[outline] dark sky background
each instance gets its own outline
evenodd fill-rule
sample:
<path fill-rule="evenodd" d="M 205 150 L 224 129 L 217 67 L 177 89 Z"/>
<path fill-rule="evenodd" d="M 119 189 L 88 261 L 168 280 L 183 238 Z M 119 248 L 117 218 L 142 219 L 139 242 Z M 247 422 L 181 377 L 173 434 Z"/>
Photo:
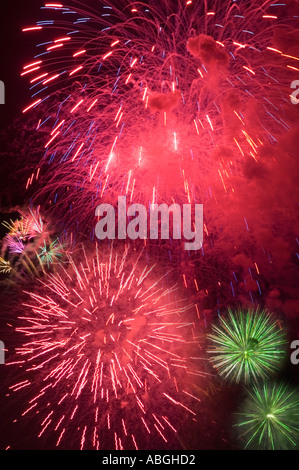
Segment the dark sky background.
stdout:
<path fill-rule="evenodd" d="M 22 33 L 22 29 L 28 25 L 34 24 L 35 20 L 39 18 L 40 14 L 40 7 L 42 3 L 40 0 L 10 0 L 1 4 L 1 23 L 0 32 L 1 44 L 0 48 L 1 58 L 0 79 L 5 83 L 6 91 L 6 104 L 0 107 L 0 122 L 1 130 L 7 126 L 18 114 L 20 114 L 30 99 L 27 81 L 19 77 L 24 64 L 31 60 L 34 50 L 35 38 L 29 34 Z"/>

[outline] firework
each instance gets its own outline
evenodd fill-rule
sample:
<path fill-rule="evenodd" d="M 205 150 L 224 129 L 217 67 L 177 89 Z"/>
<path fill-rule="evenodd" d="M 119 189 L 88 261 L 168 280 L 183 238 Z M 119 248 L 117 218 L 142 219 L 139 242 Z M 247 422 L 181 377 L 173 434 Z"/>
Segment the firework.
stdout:
<path fill-rule="evenodd" d="M 25 246 L 22 239 L 20 239 L 17 237 L 12 237 L 11 235 L 7 235 L 5 238 L 5 244 L 7 247 L 10 253 L 16 254 L 20 254 L 24 252 L 25 250 Z"/>
<path fill-rule="evenodd" d="M 27 276 L 39 277 L 41 273 L 45 273 L 44 265 L 47 265 L 48 269 L 53 268 L 58 261 L 62 261 L 70 249 L 71 241 L 65 234 L 64 237 L 54 238 L 54 229 L 50 227 L 50 224 L 45 222 L 41 216 L 39 209 L 35 210 L 30 208 L 27 212 L 20 211 L 21 218 L 13 221 L 3 223 L 4 227 L 9 231 L 1 243 L 2 247 L 2 272 L 8 274 L 12 277 L 16 276 L 20 279 Z"/>
<path fill-rule="evenodd" d="M 299 399 L 298 392 L 284 384 L 276 384 L 264 384 L 261 388 L 254 385 L 252 391 L 248 391 L 248 397 L 243 407 L 243 411 L 239 415 L 239 424 L 237 425 L 242 433 L 242 437 L 246 440 L 246 448 L 251 448 L 267 450 L 283 450 L 292 449 L 299 444 Z"/>
<path fill-rule="evenodd" d="M 23 29 L 25 34 L 38 36 L 37 53 L 29 64 L 25 64 L 22 74 L 29 81 L 32 92 L 32 102 L 23 110 L 25 114 L 33 110 L 39 118 L 37 128 L 48 131 L 45 157 L 27 183 L 27 187 L 40 178 L 45 178 L 35 197 L 60 210 L 63 218 L 68 210 L 68 223 L 74 227 L 92 220 L 97 202 L 104 198 L 115 203 L 118 195 L 126 195 L 132 200 L 144 203 L 176 200 L 181 202 L 213 200 L 219 193 L 234 194 L 233 177 L 239 175 L 245 163 L 259 164 L 264 144 L 274 144 L 290 127 L 286 110 L 290 105 L 289 86 L 294 76 L 298 59 L 277 46 L 278 32 L 293 29 L 296 20 L 288 4 L 280 5 L 267 0 L 261 5 L 260 1 L 232 1 L 196 2 L 181 0 L 177 2 L 151 0 L 145 3 L 125 1 L 101 2 L 84 7 L 74 0 L 71 5 L 45 4 L 41 21 Z"/>
<path fill-rule="evenodd" d="M 35 209 L 30 208 L 25 212 L 20 210 L 21 218 L 14 221 L 10 220 L 9 222 L 3 222 L 4 227 L 9 230 L 8 235 L 11 241 L 15 239 L 20 241 L 24 241 L 29 240 L 39 235 L 44 236 L 46 235 L 45 225 L 43 220 L 41 216 L 39 208 Z"/>
<path fill-rule="evenodd" d="M 0 273 L 7 274 L 9 274 L 12 270 L 11 266 L 9 261 L 7 261 L 4 259 L 0 257 Z"/>
<path fill-rule="evenodd" d="M 285 348 L 286 342 L 286 337 L 277 320 L 268 312 L 257 309 L 244 312 L 240 310 L 235 313 L 229 309 L 227 317 L 220 317 L 219 325 L 213 325 L 213 334 L 209 335 L 211 346 L 209 352 L 211 360 L 214 366 L 224 378 L 238 382 L 249 382 L 251 379 L 256 381 L 261 378 L 265 379 L 269 377 L 279 370 L 286 356 Z"/>
<path fill-rule="evenodd" d="M 61 265 L 55 276 L 51 274 L 39 282 L 41 288 L 29 293 L 29 299 L 23 306 L 17 329 L 25 338 L 23 346 L 16 349 L 17 357 L 7 366 L 18 365 L 25 371 L 20 379 L 10 387 L 10 392 L 31 390 L 31 395 L 18 420 L 38 417 L 39 425 L 38 437 L 48 440 L 50 447 L 93 449 L 129 449 L 167 447 L 175 438 L 181 418 L 196 420 L 199 398 L 192 393 L 192 382 L 207 379 L 198 355 L 199 348 L 194 326 L 196 315 L 194 305 L 179 297 L 178 286 L 167 285 L 166 278 L 171 274 L 155 276 L 155 266 L 143 265 L 140 260 L 142 253 L 131 253 L 127 247 L 121 250 L 112 247 L 104 254 L 97 251 L 93 256 L 82 248 L 76 259 L 69 256 L 68 265 Z"/>
<path fill-rule="evenodd" d="M 53 265 L 59 262 L 65 256 L 66 252 L 66 246 L 61 243 L 59 239 L 56 239 L 48 245 L 44 240 L 44 245 L 40 250 L 40 254 L 39 252 L 38 257 L 39 259 L 42 264 L 47 264 L 48 268 L 52 265 Z"/>

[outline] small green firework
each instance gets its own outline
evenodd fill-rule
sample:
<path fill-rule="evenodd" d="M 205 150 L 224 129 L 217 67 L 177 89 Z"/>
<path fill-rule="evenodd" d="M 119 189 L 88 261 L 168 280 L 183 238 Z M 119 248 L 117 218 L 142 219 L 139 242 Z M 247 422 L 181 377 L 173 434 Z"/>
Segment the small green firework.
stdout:
<path fill-rule="evenodd" d="M 266 379 L 279 370 L 286 356 L 286 337 L 277 320 L 267 311 L 258 309 L 244 312 L 240 310 L 235 313 L 228 309 L 228 317 L 220 317 L 219 325 L 213 325 L 213 334 L 208 335 L 211 342 L 209 352 L 211 362 L 221 375 L 226 379 L 237 382 L 247 382 L 261 378 Z"/>
<path fill-rule="evenodd" d="M 41 249 L 40 254 L 39 252 L 38 257 L 39 259 L 42 264 L 47 264 L 48 268 L 53 264 L 59 262 L 64 255 L 65 253 L 65 247 L 64 245 L 60 243 L 59 239 L 57 239 L 49 244 L 47 244 L 44 240 L 44 245 Z"/>
<path fill-rule="evenodd" d="M 284 450 L 293 449 L 299 445 L 299 397 L 298 392 L 290 388 L 284 384 L 270 384 L 266 383 L 259 387 L 254 385 L 252 391 L 248 391 L 248 397 L 245 402 L 242 411 L 238 414 L 240 421 L 235 425 L 243 431 L 241 435 L 246 441 L 245 448 L 269 450 Z"/>

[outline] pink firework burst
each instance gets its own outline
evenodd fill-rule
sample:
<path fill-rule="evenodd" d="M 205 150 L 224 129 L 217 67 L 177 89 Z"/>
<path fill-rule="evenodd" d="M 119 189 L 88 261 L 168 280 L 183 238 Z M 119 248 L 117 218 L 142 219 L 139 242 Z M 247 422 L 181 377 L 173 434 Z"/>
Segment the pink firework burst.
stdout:
<path fill-rule="evenodd" d="M 31 62 L 24 66 L 22 73 L 29 81 L 32 91 L 32 101 L 23 112 L 33 110 L 39 116 L 37 129 L 48 129 L 45 159 L 38 167 L 36 176 L 42 175 L 43 183 L 37 193 L 38 199 L 62 210 L 63 218 L 70 208 L 66 222 L 73 226 L 93 219 L 96 204 L 104 198 L 114 204 L 120 194 L 143 203 L 175 200 L 179 202 L 217 200 L 220 195 L 234 194 L 233 177 L 240 175 L 245 164 L 257 165 L 262 159 L 261 155 L 264 145 L 273 145 L 292 125 L 290 85 L 299 69 L 296 48 L 283 39 L 284 34 L 292 34 L 296 27 L 296 5 L 290 0 L 281 5 L 268 0 L 238 1 L 162 1 L 134 2 L 124 0 L 91 3 L 84 7 L 76 0 L 69 5 L 47 3 L 43 8 L 44 17 L 34 25 L 23 29 L 26 34 L 39 35 L 38 52 Z M 28 181 L 27 188 L 35 179 L 33 174 Z"/>
<path fill-rule="evenodd" d="M 49 446 L 70 449 L 137 449 L 168 448 L 172 446 L 181 427 L 188 419 L 196 421 L 200 399 L 194 384 L 208 382 L 204 362 L 200 357 L 199 339 L 195 330 L 196 313 L 194 305 L 181 298 L 178 286 L 168 284 L 167 279 L 171 274 L 157 275 L 155 266 L 143 265 L 140 259 L 143 252 L 135 253 L 127 247 L 118 249 L 112 247 L 104 254 L 97 247 L 95 256 L 87 255 L 83 247 L 76 257 L 70 257 L 68 267 L 62 265 L 56 276 L 52 274 L 40 282 L 40 287 L 29 293 L 29 300 L 23 304 L 23 312 L 19 317 L 17 331 L 23 334 L 25 339 L 22 347 L 16 348 L 16 358 L 7 365 L 18 366 L 24 374 L 10 387 L 10 395 L 22 390 L 25 395 L 30 392 L 30 398 L 25 398 L 26 402 L 17 423 L 28 419 L 39 420 L 38 438 L 45 439 Z"/>

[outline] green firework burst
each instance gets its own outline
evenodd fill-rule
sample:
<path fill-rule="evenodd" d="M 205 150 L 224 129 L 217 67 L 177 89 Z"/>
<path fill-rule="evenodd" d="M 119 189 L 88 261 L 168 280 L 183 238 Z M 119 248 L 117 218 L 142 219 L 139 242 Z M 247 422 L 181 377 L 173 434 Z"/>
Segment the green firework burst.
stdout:
<path fill-rule="evenodd" d="M 261 449 L 266 450 L 286 450 L 294 448 L 299 445 L 299 397 L 298 392 L 290 388 L 284 384 L 269 384 L 265 383 L 260 387 L 254 385 L 252 391 L 250 391 L 247 399 L 244 404 L 243 411 L 239 414 L 240 422 L 236 425 L 243 431 L 241 437 L 246 438 L 246 443 L 245 448 Z"/>
<path fill-rule="evenodd" d="M 228 317 L 221 317 L 219 324 L 213 326 L 213 334 L 208 336 L 211 342 L 208 352 L 213 365 L 224 378 L 237 382 L 247 382 L 261 378 L 266 379 L 279 370 L 286 356 L 286 337 L 279 324 L 269 312 L 265 310 L 261 311 L 258 309 L 244 312 L 240 310 L 235 313 L 228 309 Z"/>
<path fill-rule="evenodd" d="M 48 245 L 45 240 L 44 242 L 44 246 L 41 247 L 41 250 L 38 256 L 39 259 L 42 264 L 47 264 L 48 268 L 53 264 L 58 263 L 65 254 L 65 250 L 66 246 L 60 243 L 59 239 L 57 239 L 52 242 L 52 240 Z"/>

